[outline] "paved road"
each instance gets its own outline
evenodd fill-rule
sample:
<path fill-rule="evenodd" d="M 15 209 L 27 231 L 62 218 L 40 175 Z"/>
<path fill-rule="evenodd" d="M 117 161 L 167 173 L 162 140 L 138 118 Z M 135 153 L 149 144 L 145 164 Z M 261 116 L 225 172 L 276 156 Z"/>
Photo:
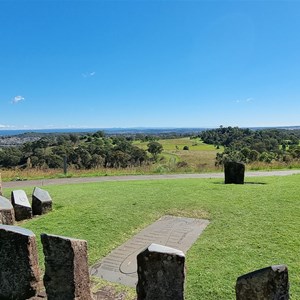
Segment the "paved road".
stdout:
<path fill-rule="evenodd" d="M 224 173 L 203 173 L 201 174 L 180 174 L 158 175 L 138 175 L 116 176 L 89 177 L 75 178 L 48 179 L 38 180 L 19 181 L 3 182 L 2 185 L 3 188 L 15 188 L 29 186 L 36 186 L 59 185 L 69 184 L 84 183 L 96 182 L 119 181 L 126 181 L 149 180 L 176 179 L 199 178 L 224 178 Z M 244 177 L 276 176 L 285 176 L 295 174 L 300 174 L 300 170 L 285 170 L 283 171 L 264 171 L 246 172 Z"/>

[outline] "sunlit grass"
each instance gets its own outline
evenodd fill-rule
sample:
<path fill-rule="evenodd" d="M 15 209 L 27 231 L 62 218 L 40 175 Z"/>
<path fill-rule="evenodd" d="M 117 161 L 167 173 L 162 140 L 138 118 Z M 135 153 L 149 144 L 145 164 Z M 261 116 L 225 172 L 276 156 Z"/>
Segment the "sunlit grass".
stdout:
<path fill-rule="evenodd" d="M 269 265 L 285 263 L 289 266 L 292 299 L 300 299 L 300 260 L 299 256 L 300 246 L 300 204 L 300 174 L 286 177 L 265 177 L 246 179 L 246 185 L 225 185 L 219 179 L 191 179 L 179 180 L 89 183 L 77 185 L 51 186 L 47 187 L 54 201 L 54 209 L 52 213 L 22 223 L 21 225 L 34 231 L 38 237 L 43 232 L 73 237 L 87 240 L 89 247 L 89 262 L 92 264 L 106 255 L 113 249 L 165 214 L 200 217 L 210 219 L 211 223 L 187 254 L 187 279 L 186 300 L 196 300 L 235 299 L 234 288 L 236 278 L 240 275 Z M 5 195 L 9 198 L 10 190 L 4 190 Z M 29 196 L 33 188 L 25 188 Z"/>

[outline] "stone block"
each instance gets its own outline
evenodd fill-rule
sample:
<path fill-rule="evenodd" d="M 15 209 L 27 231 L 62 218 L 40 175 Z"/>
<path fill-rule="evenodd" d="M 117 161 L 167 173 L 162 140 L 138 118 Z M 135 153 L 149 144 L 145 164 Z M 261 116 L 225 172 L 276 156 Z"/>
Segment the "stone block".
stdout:
<path fill-rule="evenodd" d="M 74 239 L 60 236 L 43 234 L 41 236 L 45 258 L 45 268 L 44 283 L 48 299 L 49 300 L 81 299 L 88 300 L 92 299 L 90 288 L 90 282 L 87 255 L 87 242 L 83 240 Z"/>
<path fill-rule="evenodd" d="M 48 192 L 48 191 L 42 189 L 37 187 L 35 187 L 32 196 L 32 209 L 33 215 L 41 215 L 46 213 L 52 210 L 52 200 Z"/>
<path fill-rule="evenodd" d="M 39 273 L 37 248 L 35 235 L 31 231 L 20 227 L 7 225 L 0 225 L 0 299 L 11 299 L 20 300 L 27 299 L 36 295 L 38 289 Z"/>
<path fill-rule="evenodd" d="M 245 169 L 245 165 L 243 163 L 239 162 L 235 162 L 231 161 L 232 162 L 227 162 L 224 164 L 225 178 L 225 184 L 244 184 Z"/>
<path fill-rule="evenodd" d="M 4 197 L 2 196 L 0 196 L 0 224 L 9 225 L 13 225 L 15 221 L 14 209 L 10 201 Z"/>
<path fill-rule="evenodd" d="M 277 266 L 272 266 L 249 273 L 245 275 L 241 276 L 237 279 L 236 288 L 236 299 L 239 300 L 289 300 L 289 291 L 288 270 L 285 265 L 279 265 Z"/>
<path fill-rule="evenodd" d="M 19 221 L 32 218 L 32 209 L 26 194 L 23 190 L 15 190 L 11 192 L 11 198 L 12 204 L 14 208 L 15 212 L 15 217 L 16 221 Z"/>
<path fill-rule="evenodd" d="M 137 256 L 138 271 L 137 298 L 139 300 L 151 300 L 155 299 L 166 300 L 183 300 L 184 298 L 185 263 L 185 256 L 182 251 L 172 248 L 156 244 L 152 244 Z"/>

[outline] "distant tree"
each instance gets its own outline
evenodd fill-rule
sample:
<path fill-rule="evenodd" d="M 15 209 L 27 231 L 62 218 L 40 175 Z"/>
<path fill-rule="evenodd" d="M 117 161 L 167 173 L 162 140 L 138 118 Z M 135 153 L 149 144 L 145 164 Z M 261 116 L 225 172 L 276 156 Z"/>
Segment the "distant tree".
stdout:
<path fill-rule="evenodd" d="M 160 154 L 163 150 L 163 146 L 158 142 L 153 141 L 147 144 L 148 149 L 147 149 L 149 153 L 151 153 L 154 159 L 156 160 L 159 153 Z"/>

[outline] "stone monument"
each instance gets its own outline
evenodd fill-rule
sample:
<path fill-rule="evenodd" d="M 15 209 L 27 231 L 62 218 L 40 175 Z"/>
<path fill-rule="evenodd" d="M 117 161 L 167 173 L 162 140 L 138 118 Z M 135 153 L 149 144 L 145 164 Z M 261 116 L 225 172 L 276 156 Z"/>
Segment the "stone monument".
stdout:
<path fill-rule="evenodd" d="M 156 244 L 152 244 L 137 256 L 138 272 L 137 296 L 137 300 L 151 300 L 155 299 L 166 300 L 183 300 L 184 298 L 185 263 L 185 256 L 182 251 L 172 248 Z"/>
<path fill-rule="evenodd" d="M 88 300 L 92 300 L 92 297 L 90 289 L 90 282 L 87 258 L 87 241 L 75 239 L 54 235 L 42 234 L 41 237 L 45 259 L 45 268 L 44 283 L 48 299 L 49 300 L 81 299 Z"/>
<path fill-rule="evenodd" d="M 0 224 L 11 225 L 13 225 L 15 220 L 15 216 L 13 207 L 10 201 L 4 197 L 2 196 L 0 196 Z"/>
<path fill-rule="evenodd" d="M 0 225 L 0 299 L 27 299 L 36 295 L 38 287 L 39 275 L 38 260 L 36 238 L 34 234 L 29 230 L 16 226 Z"/>
<path fill-rule="evenodd" d="M 272 266 L 249 273 L 245 275 L 241 276 L 237 279 L 236 288 L 236 300 L 256 300 L 260 299 L 269 300 L 289 300 L 289 291 L 288 270 L 285 265 L 278 265 L 276 266 Z"/>
<path fill-rule="evenodd" d="M 46 213 L 52 210 L 52 200 L 48 192 L 48 191 L 42 189 L 38 187 L 35 187 L 33 191 L 32 198 L 32 209 L 33 215 L 41 215 Z"/>
<path fill-rule="evenodd" d="M 244 163 L 231 161 L 230 162 L 226 162 L 224 165 L 225 177 L 225 184 L 244 184 L 245 167 Z"/>
<path fill-rule="evenodd" d="M 15 190 L 11 192 L 11 200 L 15 211 L 15 215 L 16 221 L 19 221 L 32 218 L 32 209 L 28 199 L 27 196 L 23 190 Z"/>

